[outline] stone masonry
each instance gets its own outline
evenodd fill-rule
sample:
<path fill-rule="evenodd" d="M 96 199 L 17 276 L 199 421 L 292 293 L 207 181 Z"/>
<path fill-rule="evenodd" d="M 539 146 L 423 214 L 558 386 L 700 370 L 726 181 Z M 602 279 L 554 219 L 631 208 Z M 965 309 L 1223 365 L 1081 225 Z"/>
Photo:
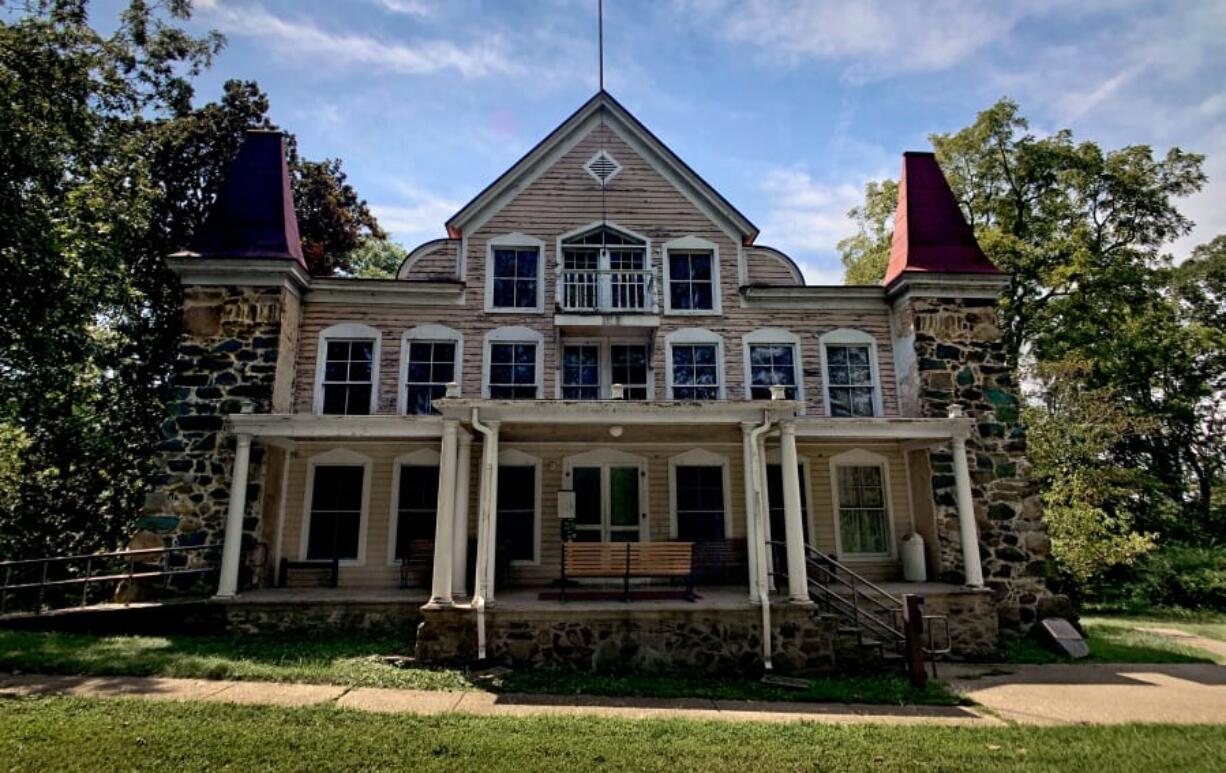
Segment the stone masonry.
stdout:
<path fill-rule="evenodd" d="M 1019 419 L 1018 389 L 997 322 L 995 303 L 993 299 L 911 297 L 900 303 L 895 312 L 898 337 L 914 341 L 915 416 L 946 417 L 951 405 L 960 405 L 977 424 L 967 446 L 985 581 L 994 596 L 1002 629 L 1026 629 L 1061 601 L 1046 590 L 1050 545 L 1042 518 L 1037 486 L 1029 477 L 1025 435 Z M 940 550 L 940 579 L 950 582 L 964 581 L 952 459 L 948 448 L 930 451 L 935 520 Z"/>
<path fill-rule="evenodd" d="M 164 472 L 157 478 L 155 490 L 147 497 L 142 528 L 162 534 L 167 541 L 182 545 L 204 544 L 223 540 L 235 441 L 222 431 L 225 415 L 239 412 L 268 413 L 272 406 L 280 344 L 283 301 L 281 288 L 186 287 L 183 308 L 183 328 L 160 449 L 164 460 Z M 253 445 L 244 526 L 244 555 L 249 557 L 261 524 L 264 477 L 266 465 L 265 448 Z"/>

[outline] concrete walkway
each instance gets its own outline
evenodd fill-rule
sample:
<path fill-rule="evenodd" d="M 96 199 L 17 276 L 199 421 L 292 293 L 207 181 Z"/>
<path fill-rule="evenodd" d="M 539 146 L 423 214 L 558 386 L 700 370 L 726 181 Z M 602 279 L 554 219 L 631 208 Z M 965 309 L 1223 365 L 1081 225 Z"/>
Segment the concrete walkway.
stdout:
<path fill-rule="evenodd" d="M 1226 724 L 1226 667 L 1208 664 L 1136 665 L 1062 664 L 1023 666 L 942 665 L 942 677 L 981 707 L 898 706 L 678 699 L 627 698 L 430 691 L 295 684 L 138 677 L 89 677 L 0 674 L 0 697 L 55 694 L 290 706 L 329 704 L 354 710 L 425 715 L 454 713 L 487 716 L 589 715 L 628 718 L 676 718 L 734 721 L 963 725 L 991 727 L 1013 722 L 1038 725 L 1147 723 Z"/>
<path fill-rule="evenodd" d="M 1216 640 L 1178 629 L 1158 627 L 1143 626 L 1138 626 L 1136 630 L 1169 638 L 1176 640 L 1183 644 L 1203 650 L 1211 654 L 1219 664 L 1226 664 L 1226 642 Z"/>
<path fill-rule="evenodd" d="M 942 667 L 942 676 L 953 688 L 1004 719 L 1026 724 L 1112 724 L 1129 723 L 1226 724 L 1226 668 L 1212 664 L 1056 664 L 1048 665 L 976 666 L 955 665 Z"/>
<path fill-rule="evenodd" d="M 966 707 L 761 702 L 687 699 L 617 698 L 589 696 L 536 695 L 505 693 L 431 691 L 315 685 L 138 677 L 81 677 L 26 674 L 0 676 L 0 697 L 62 694 L 92 697 L 137 697 L 156 700 L 192 701 L 289 706 L 304 706 L 330 703 L 343 708 L 375 712 L 432 715 L 452 713 L 487 716 L 588 715 L 636 719 L 667 718 L 736 721 L 908 724 L 1002 726 L 1000 719 Z"/>

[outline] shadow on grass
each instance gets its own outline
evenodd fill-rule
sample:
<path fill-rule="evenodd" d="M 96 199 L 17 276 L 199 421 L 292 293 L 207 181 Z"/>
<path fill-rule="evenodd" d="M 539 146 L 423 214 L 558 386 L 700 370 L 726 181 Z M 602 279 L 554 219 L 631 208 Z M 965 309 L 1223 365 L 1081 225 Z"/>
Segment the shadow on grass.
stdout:
<path fill-rule="evenodd" d="M 412 648 L 407 637 L 388 634 L 332 634 L 316 636 L 106 636 L 0 630 L 0 670 L 34 673 L 103 676 L 122 675 L 285 682 L 437 690 L 486 690 L 494 692 L 622 697 L 893 704 L 956 705 L 963 701 L 937 682 L 920 691 L 913 690 L 901 675 L 887 674 L 817 678 L 803 691 L 767 685 L 749 677 L 670 672 L 606 675 L 564 670 L 519 670 L 491 679 L 478 679 L 467 670 L 394 663 L 388 656 L 404 654 Z"/>

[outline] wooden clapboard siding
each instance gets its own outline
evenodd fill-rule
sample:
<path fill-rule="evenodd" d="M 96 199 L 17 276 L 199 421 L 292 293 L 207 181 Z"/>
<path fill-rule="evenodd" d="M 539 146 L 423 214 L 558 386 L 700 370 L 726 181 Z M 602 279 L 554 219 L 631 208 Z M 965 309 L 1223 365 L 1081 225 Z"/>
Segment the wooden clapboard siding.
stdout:
<path fill-rule="evenodd" d="M 487 333 L 501 326 L 522 326 L 538 332 L 543 338 L 543 398 L 556 395 L 558 340 L 553 321 L 558 236 L 606 217 L 610 221 L 647 237 L 651 243 L 650 261 L 657 276 L 657 295 L 663 305 L 662 244 L 684 236 L 698 236 L 719 245 L 722 315 L 665 315 L 653 337 L 652 373 L 657 400 L 668 397 L 665 335 L 688 326 L 706 328 L 723 337 L 725 393 L 728 399 L 745 399 L 743 335 L 765 327 L 786 329 L 799 337 L 808 415 L 824 414 L 818 336 L 841 327 L 854 328 L 871 334 L 876 339 L 884 415 L 899 415 L 888 309 L 883 301 L 880 308 L 858 311 L 826 309 L 769 311 L 742 308 L 738 285 L 738 244 L 611 130 L 597 127 L 467 238 L 465 304 L 428 307 L 310 302 L 309 294 L 303 309 L 294 390 L 294 411 L 311 412 L 320 331 L 339 322 L 360 322 L 378 329 L 382 335 L 378 411 L 387 414 L 397 411 L 400 379 L 401 338 L 407 329 L 427 322 L 450 326 L 464 335 L 462 395 L 481 396 L 483 341 Z M 519 232 L 544 241 L 544 313 L 486 313 L 484 307 L 487 243 L 492 237 Z M 582 167 L 603 144 L 623 167 L 610 182 L 602 202 L 601 189 Z M 747 248 L 751 279 L 780 280 L 787 271 L 780 257 L 765 249 Z M 420 257 L 423 266 L 445 265 L 459 241 L 446 239 Z M 614 328 L 606 332 L 624 336 L 625 330 Z M 416 263 L 408 273 L 417 276 Z"/>
<path fill-rule="evenodd" d="M 460 245 L 459 239 L 445 239 L 428 243 L 419 248 L 418 254 L 410 255 L 407 263 L 401 270 L 399 278 L 411 280 L 426 280 L 444 278 L 449 279 L 458 278 L 459 272 L 458 262 Z"/>
<path fill-rule="evenodd" d="M 392 494 L 395 458 L 420 448 L 438 448 L 437 444 L 415 443 L 354 443 L 341 446 L 325 443 L 301 443 L 290 458 L 280 555 L 294 560 L 302 558 L 302 534 L 308 507 L 306 485 L 308 461 L 312 456 L 342 447 L 372 458 L 372 485 L 368 498 L 365 565 L 341 568 L 341 584 L 347 587 L 398 587 L 399 567 L 388 563 L 388 540 L 393 507 Z M 590 444 L 508 443 L 500 445 L 500 451 L 517 450 L 541 461 L 540 519 L 540 560 L 537 564 L 511 566 L 506 582 L 510 585 L 544 585 L 559 577 L 561 525 L 557 516 L 557 491 L 562 487 L 565 458 L 601 446 L 599 441 Z M 857 446 L 799 443 L 799 455 L 808 468 L 801 485 L 806 487 L 807 516 L 814 545 L 825 552 L 836 552 L 830 458 Z M 669 459 L 692 449 L 690 445 L 660 444 L 610 445 L 647 461 L 648 531 L 650 541 L 669 541 L 672 498 L 669 476 Z M 890 490 L 888 494 L 896 541 L 913 529 L 904 459 L 898 444 L 886 443 L 865 446 L 888 459 Z M 726 485 L 729 511 L 725 514 L 733 539 L 745 539 L 744 478 L 740 444 L 705 445 L 706 450 L 728 459 Z M 480 439 L 473 446 L 467 519 L 469 539 L 475 539 L 479 497 Z M 898 559 L 852 561 L 853 567 L 872 580 L 896 579 L 900 575 Z"/>
<path fill-rule="evenodd" d="M 786 259 L 773 249 L 754 247 L 749 247 L 745 249 L 746 265 L 746 271 L 749 284 L 760 285 L 770 285 L 793 286 L 797 285 L 796 279 L 793 272 L 793 268 Z"/>

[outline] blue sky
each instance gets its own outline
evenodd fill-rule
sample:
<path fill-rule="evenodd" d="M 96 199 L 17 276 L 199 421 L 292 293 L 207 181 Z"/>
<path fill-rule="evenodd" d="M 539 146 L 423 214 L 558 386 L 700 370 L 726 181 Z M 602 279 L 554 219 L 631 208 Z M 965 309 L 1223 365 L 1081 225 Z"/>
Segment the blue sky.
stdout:
<path fill-rule="evenodd" d="M 1176 245 L 1177 256 L 1226 229 L 1226 2 L 1103 0 L 1001 2 L 870 0 L 606 0 L 606 88 L 762 229 L 759 241 L 786 250 L 802 264 L 811 283 L 838 283 L 841 273 L 834 244 L 851 229 L 844 212 L 858 201 L 865 181 L 897 174 L 902 150 L 928 148 L 927 134 L 960 129 L 1003 94 L 1017 99 L 1039 134 L 1064 127 L 1110 147 L 1145 142 L 1164 152 L 1171 144 L 1207 154 L 1210 187 L 1183 207 L 1199 226 L 1193 237 Z M 199 83 L 198 99 L 215 99 L 225 78 L 256 79 L 271 98 L 273 120 L 298 135 L 304 153 L 313 158 L 342 157 L 352 180 L 394 237 L 408 247 L 443 234 L 443 221 L 589 97 L 597 89 L 595 0 L 198 0 L 194 26 L 224 31 L 229 46 Z"/>

